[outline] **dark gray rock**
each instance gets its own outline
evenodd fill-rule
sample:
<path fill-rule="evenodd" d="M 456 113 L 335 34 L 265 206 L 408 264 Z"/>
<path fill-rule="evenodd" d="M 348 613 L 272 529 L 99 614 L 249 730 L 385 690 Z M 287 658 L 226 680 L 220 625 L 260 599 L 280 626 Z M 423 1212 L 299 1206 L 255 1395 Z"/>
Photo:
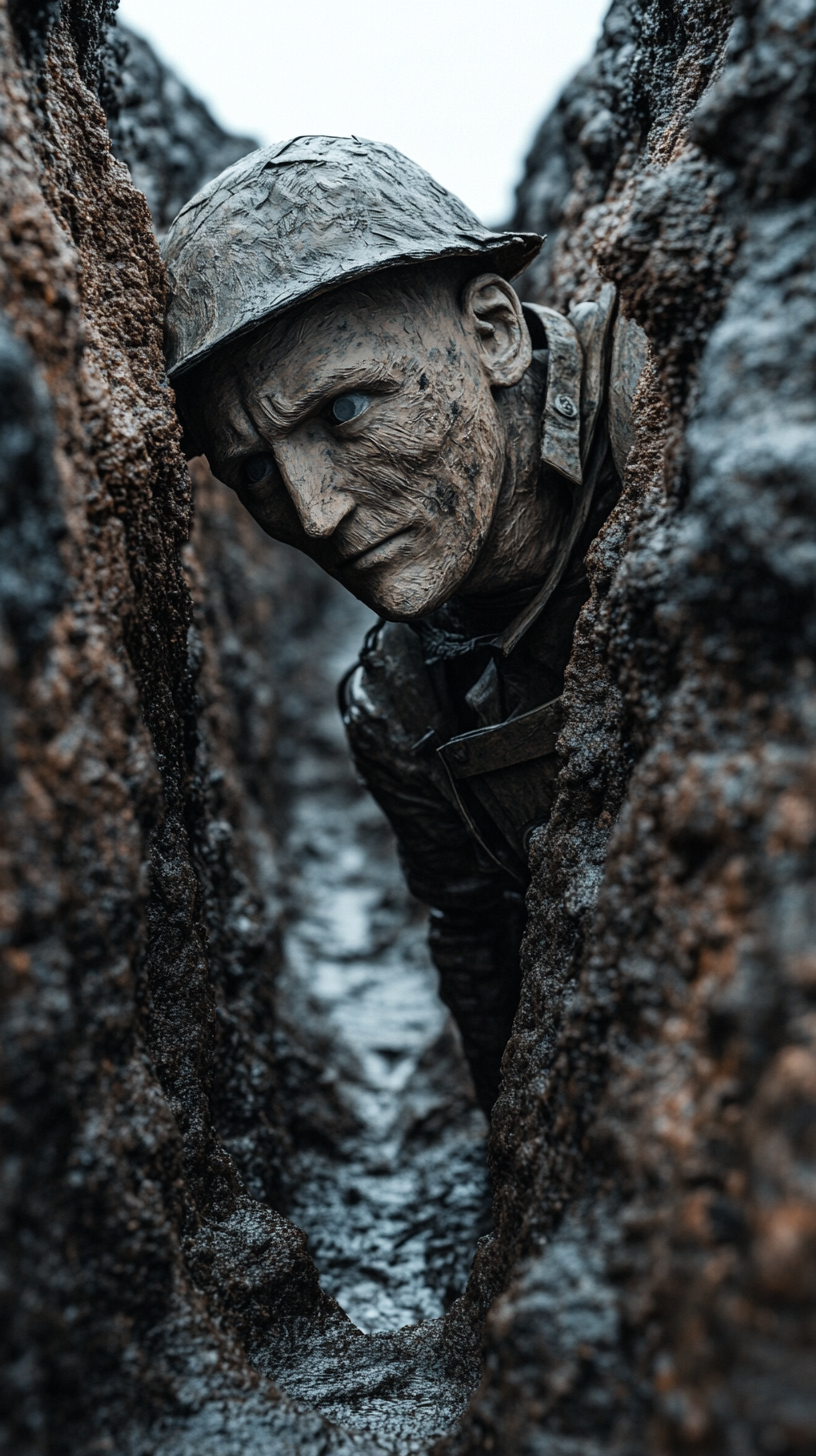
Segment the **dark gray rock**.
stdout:
<path fill-rule="evenodd" d="M 28 670 L 35 648 L 46 640 L 55 613 L 66 596 L 65 574 L 58 547 L 65 528 L 59 501 L 53 456 L 54 432 L 50 398 L 27 346 L 11 334 L 4 320 L 0 317 L 0 615 L 15 650 L 16 666 Z"/>
<path fill-rule="evenodd" d="M 803 1452 L 816 1440 L 813 1388 L 816 1225 L 812 1178 L 816 1100 L 813 1005 L 814 713 L 814 288 L 813 118 L 816 6 L 765 0 L 728 9 L 687 3 L 613 5 L 622 45 L 602 43 L 606 80 L 601 95 L 592 67 L 575 84 L 573 105 L 591 102 L 616 115 L 621 149 L 610 179 L 588 149 L 558 210 L 544 286 L 550 302 L 593 290 L 593 266 L 619 285 L 623 308 L 647 329 L 655 373 L 641 390 L 639 426 L 621 504 L 590 556 L 595 590 L 578 627 L 569 684 L 561 796 L 535 849 L 525 984 L 492 1133 L 498 1231 L 476 1264 L 495 1289 L 515 1264 L 512 1289 L 488 1319 L 486 1370 L 481 1390 L 450 1450 L 506 1453 Z M 533 224 L 535 168 L 530 168 L 516 225 Z M 571 1320 L 576 1287 L 581 1291 L 581 1319 Z"/>
<path fill-rule="evenodd" d="M 230 134 L 215 121 L 208 109 L 157 56 L 149 44 L 120 22 L 109 32 L 102 92 L 114 153 L 129 166 L 135 186 L 145 194 L 157 232 L 162 235 L 185 202 L 220 172 L 259 145 L 253 138 Z"/>

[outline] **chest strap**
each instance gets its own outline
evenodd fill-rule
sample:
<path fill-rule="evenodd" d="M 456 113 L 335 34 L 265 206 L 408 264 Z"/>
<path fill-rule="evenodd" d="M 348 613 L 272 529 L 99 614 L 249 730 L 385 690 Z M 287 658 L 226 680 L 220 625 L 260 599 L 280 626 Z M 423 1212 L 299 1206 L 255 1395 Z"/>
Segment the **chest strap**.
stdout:
<path fill-rule="evenodd" d="M 504 723 L 458 735 L 436 749 L 437 756 L 445 766 L 455 802 L 472 833 L 490 857 L 522 884 L 528 883 L 527 856 L 530 834 L 548 821 L 555 791 L 559 765 L 556 747 L 563 720 L 562 702 L 559 698 Z"/>
<path fill-rule="evenodd" d="M 541 463 L 558 472 L 573 487 L 580 487 L 582 479 L 581 442 L 581 398 L 584 361 L 581 345 L 575 328 L 568 318 L 553 309 L 526 304 L 527 312 L 534 312 L 545 331 L 549 354 L 547 391 L 543 413 L 541 449 Z"/>
<path fill-rule="evenodd" d="M 463 779 L 507 768 L 553 754 L 562 725 L 562 709 L 560 698 L 503 723 L 456 736 L 437 749 L 455 779 Z"/>

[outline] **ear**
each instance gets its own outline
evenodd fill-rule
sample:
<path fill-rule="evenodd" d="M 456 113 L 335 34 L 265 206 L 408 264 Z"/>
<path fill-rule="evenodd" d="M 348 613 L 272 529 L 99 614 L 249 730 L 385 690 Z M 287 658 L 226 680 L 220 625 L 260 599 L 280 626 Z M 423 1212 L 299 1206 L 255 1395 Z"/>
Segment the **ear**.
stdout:
<path fill-rule="evenodd" d="M 495 274 L 484 274 L 472 279 L 465 288 L 462 300 L 462 313 L 465 324 L 474 334 L 482 361 L 491 386 L 508 387 L 518 383 L 530 365 L 532 358 L 532 345 L 519 298 L 506 280 Z"/>

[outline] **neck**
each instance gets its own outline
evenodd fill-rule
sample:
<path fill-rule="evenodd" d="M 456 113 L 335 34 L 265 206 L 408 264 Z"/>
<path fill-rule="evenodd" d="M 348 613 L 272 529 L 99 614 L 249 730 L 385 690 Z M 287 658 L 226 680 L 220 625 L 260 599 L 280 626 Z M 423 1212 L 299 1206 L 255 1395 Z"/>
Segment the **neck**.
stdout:
<path fill-rule="evenodd" d="M 543 578 L 551 562 L 566 504 L 558 487 L 546 489 L 542 486 L 540 456 L 541 424 L 547 385 L 546 358 L 538 354 L 518 385 L 497 391 L 496 402 L 505 432 L 505 469 L 496 509 L 485 545 L 459 594 L 463 596 L 489 596 L 507 593 L 534 584 Z"/>

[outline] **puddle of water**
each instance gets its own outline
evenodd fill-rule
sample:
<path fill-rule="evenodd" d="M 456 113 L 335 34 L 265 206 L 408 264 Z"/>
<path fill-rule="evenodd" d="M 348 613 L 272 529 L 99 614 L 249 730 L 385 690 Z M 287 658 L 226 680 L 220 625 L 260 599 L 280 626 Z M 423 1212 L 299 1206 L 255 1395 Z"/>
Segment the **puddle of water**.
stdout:
<path fill-rule="evenodd" d="M 322 1112 L 303 1119 L 291 1173 L 289 1216 L 304 1230 L 324 1288 L 336 1298 L 354 1323 L 365 1332 L 391 1331 L 442 1315 L 464 1288 L 476 1241 L 489 1227 L 489 1189 L 485 1163 L 486 1122 L 474 1099 L 457 1035 L 437 993 L 437 978 L 426 948 L 426 913 L 407 896 L 389 829 L 373 801 L 356 782 L 335 700 L 335 684 L 355 656 L 372 615 L 338 588 L 329 594 L 319 614 L 283 665 L 281 776 L 289 821 L 282 855 L 287 894 L 284 963 L 278 994 L 279 1012 L 292 1040 L 308 1046 L 320 1066 L 309 1098 Z"/>

